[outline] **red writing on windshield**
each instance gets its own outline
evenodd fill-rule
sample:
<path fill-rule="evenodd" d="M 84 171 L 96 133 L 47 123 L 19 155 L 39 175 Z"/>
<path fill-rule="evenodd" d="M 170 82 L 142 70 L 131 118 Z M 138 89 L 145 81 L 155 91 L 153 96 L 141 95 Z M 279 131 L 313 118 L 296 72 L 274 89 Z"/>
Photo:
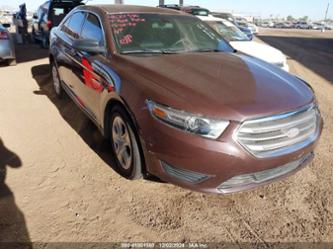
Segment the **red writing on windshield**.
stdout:
<path fill-rule="evenodd" d="M 121 43 L 119 44 L 123 45 L 127 45 L 133 42 L 133 38 L 132 35 L 128 34 L 129 35 L 126 35 L 118 41 Z"/>
<path fill-rule="evenodd" d="M 146 21 L 146 19 L 137 14 L 111 14 L 113 15 L 109 15 L 109 20 L 110 18 L 112 28 L 113 28 L 116 33 L 122 32 L 125 27 L 134 27 L 139 23 L 147 22 Z"/>
<path fill-rule="evenodd" d="M 134 14 L 129 13 L 125 14 L 113 14 L 109 15 L 109 20 L 110 20 L 113 31 L 117 38 L 120 45 L 127 45 L 132 43 L 134 38 L 133 37 L 130 33 L 131 33 L 128 29 L 128 28 L 135 27 L 140 23 L 145 23 L 146 19 L 141 16 L 143 15 L 138 14 Z"/>

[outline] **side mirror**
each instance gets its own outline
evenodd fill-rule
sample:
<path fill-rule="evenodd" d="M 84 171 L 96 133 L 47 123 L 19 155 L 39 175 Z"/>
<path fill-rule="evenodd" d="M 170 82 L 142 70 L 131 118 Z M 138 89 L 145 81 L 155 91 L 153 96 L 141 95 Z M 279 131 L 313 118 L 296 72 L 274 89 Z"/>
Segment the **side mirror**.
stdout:
<path fill-rule="evenodd" d="M 11 24 L 7 23 L 1 25 L 6 28 L 10 28 L 11 26 Z"/>
<path fill-rule="evenodd" d="M 106 51 L 104 47 L 99 45 L 99 42 L 95 40 L 85 39 L 81 39 L 73 41 L 72 47 L 78 50 L 84 51 L 86 52 L 98 54 L 101 53 L 105 53 Z"/>

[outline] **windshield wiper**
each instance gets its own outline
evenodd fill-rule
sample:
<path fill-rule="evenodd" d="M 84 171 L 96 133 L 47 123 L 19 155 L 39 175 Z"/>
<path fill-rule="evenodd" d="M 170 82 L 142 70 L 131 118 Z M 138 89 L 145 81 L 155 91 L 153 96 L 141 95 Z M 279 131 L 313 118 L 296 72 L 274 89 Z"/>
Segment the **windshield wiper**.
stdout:
<path fill-rule="evenodd" d="M 120 52 L 123 54 L 179 54 L 188 51 L 182 50 L 164 49 L 146 49 L 142 50 L 132 50 Z"/>
<path fill-rule="evenodd" d="M 184 53 L 201 52 L 223 52 L 217 49 L 201 49 L 185 50 L 175 50 L 169 49 L 165 49 L 161 52 L 163 52 L 163 54 L 179 54 Z"/>
<path fill-rule="evenodd" d="M 163 54 L 178 54 L 182 53 L 187 52 L 186 50 L 182 50 L 176 49 L 178 50 L 172 49 L 164 49 L 162 50 Z"/>
<path fill-rule="evenodd" d="M 136 50 L 122 51 L 121 54 L 163 54 L 163 52 L 164 51 L 160 50 L 145 49 L 141 50 Z"/>
<path fill-rule="evenodd" d="M 205 48 L 207 49 L 201 49 L 191 50 L 188 52 L 223 52 L 221 50 L 215 49 Z"/>
<path fill-rule="evenodd" d="M 200 52 L 221 52 L 220 50 L 216 49 L 203 49 L 187 50 L 183 50 L 165 49 L 144 49 L 140 50 L 136 50 L 122 51 L 121 54 L 179 54 L 183 53 Z"/>

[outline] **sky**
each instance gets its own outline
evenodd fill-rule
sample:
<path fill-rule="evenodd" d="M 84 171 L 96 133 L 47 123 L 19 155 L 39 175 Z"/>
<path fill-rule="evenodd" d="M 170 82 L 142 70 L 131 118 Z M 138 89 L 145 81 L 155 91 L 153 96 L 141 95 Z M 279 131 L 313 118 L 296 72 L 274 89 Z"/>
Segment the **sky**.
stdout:
<path fill-rule="evenodd" d="M 312 19 L 324 19 L 327 6 L 330 2 L 330 7 L 328 15 L 328 18 L 333 18 L 333 0 L 184 0 L 185 5 L 199 5 L 207 8 L 213 11 L 227 11 L 247 15 L 251 14 L 256 16 L 269 17 L 273 14 L 273 17 L 284 17 L 291 15 L 297 18 L 299 17 L 308 16 Z M 26 2 L 28 10 L 36 10 L 39 5 L 45 1 L 43 0 L 0 0 L 0 8 L 9 7 L 16 9 L 19 4 Z M 158 5 L 159 0 L 124 0 L 125 4 L 130 4 L 152 6 Z M 114 0 L 90 0 L 88 4 L 99 3 L 110 4 L 114 3 Z M 178 3 L 178 0 L 165 0 L 166 4 Z"/>

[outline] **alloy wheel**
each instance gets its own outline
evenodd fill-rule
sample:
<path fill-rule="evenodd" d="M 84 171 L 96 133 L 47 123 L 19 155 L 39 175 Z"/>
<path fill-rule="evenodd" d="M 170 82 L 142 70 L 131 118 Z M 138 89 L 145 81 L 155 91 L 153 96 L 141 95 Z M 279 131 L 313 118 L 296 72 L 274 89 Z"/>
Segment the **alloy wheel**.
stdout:
<path fill-rule="evenodd" d="M 122 168 L 126 170 L 130 169 L 132 162 L 133 155 L 133 151 L 129 132 L 128 128 L 124 121 L 120 116 L 116 116 L 113 121 L 112 128 L 112 132 L 113 144 L 116 155 L 119 162 Z"/>

